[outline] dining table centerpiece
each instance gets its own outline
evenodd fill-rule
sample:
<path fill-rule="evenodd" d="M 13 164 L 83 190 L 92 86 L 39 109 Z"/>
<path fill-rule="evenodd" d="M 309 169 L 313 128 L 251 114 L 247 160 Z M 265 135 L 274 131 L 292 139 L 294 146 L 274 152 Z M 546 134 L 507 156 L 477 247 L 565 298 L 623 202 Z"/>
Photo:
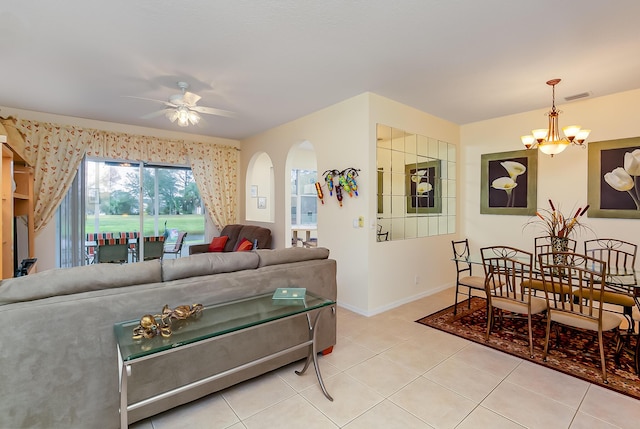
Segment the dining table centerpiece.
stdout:
<path fill-rule="evenodd" d="M 580 207 L 570 216 L 564 215 L 554 204 L 551 199 L 548 199 L 550 209 L 538 209 L 535 216 L 524 227 L 533 224 L 541 226 L 543 230 L 550 238 L 551 247 L 553 252 L 564 252 L 568 251 L 568 247 L 569 239 L 573 234 L 582 229 L 588 228 L 581 220 L 582 216 L 588 211 L 590 205 L 586 205 L 584 208 Z M 561 262 L 559 259 L 554 258 L 554 262 Z"/>

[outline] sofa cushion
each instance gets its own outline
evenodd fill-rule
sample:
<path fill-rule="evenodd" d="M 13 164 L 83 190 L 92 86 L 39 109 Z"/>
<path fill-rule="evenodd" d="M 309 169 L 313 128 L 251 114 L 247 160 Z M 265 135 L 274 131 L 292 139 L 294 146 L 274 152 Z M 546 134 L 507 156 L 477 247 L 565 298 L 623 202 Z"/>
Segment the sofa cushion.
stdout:
<path fill-rule="evenodd" d="M 0 305 L 25 301 L 29 301 L 62 295 L 67 295 L 98 290 L 150 283 L 161 282 L 161 268 L 159 259 L 143 262 L 119 265 L 113 264 L 95 264 L 74 268 L 73 275 L 69 275 L 68 269 L 53 269 L 25 276 L 3 280 L 0 284 Z"/>
<path fill-rule="evenodd" d="M 247 239 L 246 238 L 242 238 L 237 244 L 237 245 L 234 250 L 235 251 L 249 251 L 253 249 L 253 243 Z"/>
<path fill-rule="evenodd" d="M 229 238 L 228 236 L 222 236 L 218 237 L 214 237 L 209 245 L 208 250 L 210 252 L 222 252 Z"/>
<path fill-rule="evenodd" d="M 250 269 L 254 269 L 258 267 L 259 257 L 253 252 L 225 252 L 215 253 L 204 253 L 176 259 L 168 259 L 163 261 L 162 268 L 162 277 L 163 281 L 169 281 L 192 277 L 202 276 L 220 273 L 225 273 Z"/>
<path fill-rule="evenodd" d="M 317 259 L 327 259 L 329 256 L 329 249 L 321 247 L 315 248 L 291 247 L 293 248 L 279 249 L 274 250 L 270 249 L 258 249 L 253 252 L 259 256 L 259 267 L 282 264 Z"/>

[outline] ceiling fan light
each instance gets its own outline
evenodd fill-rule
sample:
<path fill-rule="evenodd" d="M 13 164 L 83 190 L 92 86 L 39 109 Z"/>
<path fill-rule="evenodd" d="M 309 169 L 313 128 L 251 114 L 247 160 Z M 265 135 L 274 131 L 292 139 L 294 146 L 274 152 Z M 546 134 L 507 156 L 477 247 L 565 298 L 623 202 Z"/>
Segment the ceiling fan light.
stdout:
<path fill-rule="evenodd" d="M 170 110 L 165 113 L 166 117 L 172 122 L 175 122 L 178 118 L 178 114 L 177 110 Z"/>
<path fill-rule="evenodd" d="M 197 112 L 193 111 L 189 111 L 189 122 L 193 125 L 197 125 L 199 122 L 201 118 L 199 114 Z"/>

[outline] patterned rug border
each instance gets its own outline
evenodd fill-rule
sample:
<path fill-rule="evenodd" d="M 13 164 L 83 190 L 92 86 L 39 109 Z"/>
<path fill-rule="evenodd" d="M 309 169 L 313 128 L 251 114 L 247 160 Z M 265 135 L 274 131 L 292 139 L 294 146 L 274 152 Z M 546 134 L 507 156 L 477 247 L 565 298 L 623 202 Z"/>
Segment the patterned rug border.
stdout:
<path fill-rule="evenodd" d="M 453 305 L 416 320 L 415 322 L 491 348 L 496 350 L 557 371 L 628 396 L 640 400 L 640 379 L 633 369 L 631 357 L 626 353 L 622 354 L 620 367 L 616 367 L 611 356 L 613 346 L 604 347 L 608 354 L 606 361 L 608 384 L 603 383 L 598 349 L 595 341 L 589 351 L 593 350 L 594 359 L 590 364 L 581 362 L 589 359 L 589 354 L 576 354 L 566 353 L 559 349 L 551 348 L 546 363 L 542 359 L 544 340 L 544 333 L 541 338 L 534 331 L 534 357 L 530 358 L 528 343 L 525 335 L 522 339 L 518 336 L 509 334 L 503 330 L 497 329 L 493 330 L 488 341 L 485 340 L 486 328 L 486 299 L 479 297 L 471 297 L 471 309 L 467 310 L 468 300 L 458 303 L 458 311 L 455 319 L 451 324 L 453 317 Z M 534 330 L 540 331 L 540 326 L 546 326 L 539 316 L 534 323 Z M 526 321 L 522 319 L 522 327 L 526 335 Z M 471 321 L 476 322 L 481 318 L 484 323 L 467 323 Z M 568 332 L 574 332 L 573 337 L 576 338 L 575 331 L 569 329 Z M 613 337 L 609 337 L 608 342 L 613 341 Z M 463 326 L 462 321 L 466 322 Z"/>

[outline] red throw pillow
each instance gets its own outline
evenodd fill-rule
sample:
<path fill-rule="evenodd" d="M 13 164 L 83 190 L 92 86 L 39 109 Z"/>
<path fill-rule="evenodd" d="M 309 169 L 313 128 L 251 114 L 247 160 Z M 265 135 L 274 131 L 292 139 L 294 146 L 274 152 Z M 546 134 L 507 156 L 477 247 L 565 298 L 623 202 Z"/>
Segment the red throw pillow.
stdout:
<path fill-rule="evenodd" d="M 208 249 L 209 252 L 222 252 L 224 248 L 229 237 L 227 236 L 219 236 L 221 237 L 217 237 L 213 238 L 212 242 L 209 244 Z"/>
<path fill-rule="evenodd" d="M 237 244 L 235 251 L 247 251 L 252 250 L 253 246 L 253 244 L 248 239 L 244 238 Z"/>

